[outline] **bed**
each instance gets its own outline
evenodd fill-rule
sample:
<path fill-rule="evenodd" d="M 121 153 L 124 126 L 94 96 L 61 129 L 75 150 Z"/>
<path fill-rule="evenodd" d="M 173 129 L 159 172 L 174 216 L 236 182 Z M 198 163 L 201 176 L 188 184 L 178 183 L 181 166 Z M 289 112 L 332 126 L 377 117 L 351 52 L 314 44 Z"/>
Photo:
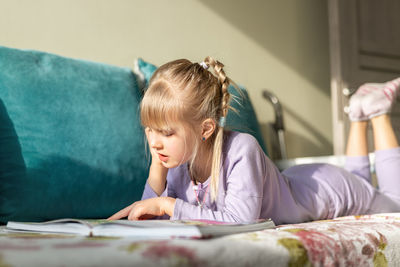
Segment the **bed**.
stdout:
<path fill-rule="evenodd" d="M 67 235 L 8 233 L 3 225 L 8 221 L 43 221 L 60 218 L 105 218 L 141 197 L 149 165 L 144 149 L 144 132 L 138 120 L 138 104 L 155 66 L 140 59 L 136 60 L 134 69 L 68 58 L 43 52 L 0 47 L 0 149 L 0 266 L 206 266 L 395 266 L 400 264 L 400 214 L 381 214 L 353 216 L 291 225 L 280 225 L 275 229 L 228 236 L 213 239 L 189 240 L 176 239 L 168 240 L 136 241 L 130 238 L 95 238 Z M 238 106 L 240 118 L 233 113 L 226 121 L 234 129 L 245 131 L 255 136 L 267 153 L 251 102 L 247 97 Z M 284 122 L 275 124 L 278 138 Z M 279 163 L 282 168 L 295 162 L 284 160 Z M 279 157 L 284 158 L 285 154 L 282 150 Z M 280 140 L 280 147 L 285 148 Z"/>
<path fill-rule="evenodd" d="M 0 266 L 398 266 L 400 262 L 400 213 L 359 216 L 352 216 L 337 218 L 333 220 L 317 221 L 298 224 L 281 225 L 274 229 L 232 235 L 219 238 L 199 240 L 184 240 L 180 239 L 164 240 L 136 241 L 129 238 L 86 237 L 69 235 L 6 233 L 3 226 L 0 232 Z"/>

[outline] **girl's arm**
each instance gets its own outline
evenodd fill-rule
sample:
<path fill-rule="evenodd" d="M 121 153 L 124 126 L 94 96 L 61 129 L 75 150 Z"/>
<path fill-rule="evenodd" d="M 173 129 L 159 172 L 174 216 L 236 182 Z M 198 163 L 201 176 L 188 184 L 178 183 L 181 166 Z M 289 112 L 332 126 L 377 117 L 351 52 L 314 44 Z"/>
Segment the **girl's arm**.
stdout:
<path fill-rule="evenodd" d="M 199 207 L 177 198 L 174 207 L 174 212 L 170 219 L 176 220 L 189 219 L 202 219 L 229 222 L 249 222 L 260 218 L 262 204 L 263 202 L 264 174 L 256 169 L 258 168 L 248 168 L 243 162 L 237 164 L 228 178 L 226 194 L 221 194 L 223 189 L 219 190 L 221 196 L 217 197 L 216 208 Z"/>
<path fill-rule="evenodd" d="M 166 188 L 161 195 L 157 195 L 151 187 L 147 181 L 142 197 L 142 200 L 135 202 L 121 210 L 116 213 L 107 219 L 110 220 L 117 220 L 126 217 L 130 220 L 155 219 L 169 219 L 174 212 L 175 201 L 175 197 L 167 197 L 167 191 L 173 195 L 175 194 Z"/>
<path fill-rule="evenodd" d="M 166 179 L 168 171 L 169 170 L 160 164 L 162 163 L 158 163 L 154 161 L 154 157 L 153 155 L 152 163 L 150 167 L 149 175 L 147 181 L 147 183 L 151 188 L 157 196 L 161 196 L 166 189 Z"/>
<path fill-rule="evenodd" d="M 278 179 L 278 171 L 271 161 L 268 160 L 255 139 L 249 135 L 243 136 L 243 135 L 230 144 L 233 145 L 226 154 L 225 166 L 224 166 L 220 183 L 216 204 L 210 208 L 197 206 L 177 198 L 174 208 L 174 213 L 171 219 L 205 219 L 230 222 L 249 222 L 260 218 L 261 210 L 265 198 L 269 198 L 268 205 L 271 207 L 264 207 L 268 209 L 272 208 L 277 200 L 273 198 L 279 191 L 279 186 L 275 183 Z M 268 189 L 268 191 L 263 190 Z"/>
<path fill-rule="evenodd" d="M 250 222 L 259 219 L 261 208 L 262 199 L 255 197 L 246 197 L 246 203 L 240 203 L 242 200 L 237 198 L 237 201 L 229 203 L 221 210 L 213 210 L 209 208 L 196 206 L 184 201 L 180 199 L 176 199 L 174 210 L 176 210 L 171 218 L 173 220 L 198 219 L 210 220 L 214 221 L 233 222 Z M 239 203 L 238 205 L 235 204 Z"/>
<path fill-rule="evenodd" d="M 173 212 L 173 205 L 170 204 L 172 199 L 174 205 L 175 200 L 168 197 L 169 201 L 165 201 L 167 193 L 167 179 L 168 169 L 163 166 L 156 153 L 150 144 L 149 135 L 149 127 L 144 130 L 148 141 L 152 157 L 152 160 L 147 181 L 142 196 L 142 200 L 135 202 L 114 214 L 107 220 L 116 220 L 125 217 L 132 219 L 143 219 L 152 218 L 159 215 L 160 219 L 165 215 L 164 206 L 169 213 Z"/>
<path fill-rule="evenodd" d="M 150 167 L 149 174 L 147 181 L 147 183 L 151 188 L 156 195 L 157 196 L 161 196 L 165 190 L 166 188 L 166 179 L 168 171 L 168 169 L 162 165 L 162 163 L 158 156 L 156 152 L 153 148 L 151 148 L 149 137 L 149 128 L 146 128 L 145 131 L 147 140 L 148 140 L 149 145 L 152 157 L 152 162 Z"/>

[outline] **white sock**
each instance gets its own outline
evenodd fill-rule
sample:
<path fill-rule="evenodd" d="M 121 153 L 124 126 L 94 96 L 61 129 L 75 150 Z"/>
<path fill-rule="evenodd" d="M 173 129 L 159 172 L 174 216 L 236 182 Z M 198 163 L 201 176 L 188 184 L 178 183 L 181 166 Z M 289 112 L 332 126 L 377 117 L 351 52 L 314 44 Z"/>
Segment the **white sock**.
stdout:
<path fill-rule="evenodd" d="M 400 89 L 400 78 L 384 83 L 367 83 L 360 86 L 350 99 L 349 106 L 345 108 L 345 112 L 348 113 L 349 119 L 352 121 L 364 121 L 376 116 L 383 114 L 389 113 L 392 107 L 395 102 Z"/>
<path fill-rule="evenodd" d="M 376 86 L 371 87 L 371 91 L 367 94 L 365 96 L 362 102 L 362 108 L 364 115 L 368 116 L 369 119 L 376 116 L 384 114 L 390 113 L 391 110 L 396 100 L 400 87 L 400 78 L 384 83 L 380 84 L 373 84 Z"/>

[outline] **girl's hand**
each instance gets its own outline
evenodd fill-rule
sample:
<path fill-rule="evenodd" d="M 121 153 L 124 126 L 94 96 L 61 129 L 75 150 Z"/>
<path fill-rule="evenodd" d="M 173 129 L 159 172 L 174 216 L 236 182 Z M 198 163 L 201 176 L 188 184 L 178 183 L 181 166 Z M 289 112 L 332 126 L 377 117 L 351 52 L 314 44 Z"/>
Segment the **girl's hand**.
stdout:
<path fill-rule="evenodd" d="M 161 169 L 167 169 L 167 168 L 163 166 L 161 161 L 158 156 L 156 150 L 152 147 L 151 140 L 151 133 L 150 135 L 151 129 L 148 127 L 145 128 L 146 139 L 147 139 L 150 150 L 152 157 L 152 161 L 151 165 L 157 165 L 155 166 Z"/>
<path fill-rule="evenodd" d="M 150 186 L 153 190 L 158 196 L 162 194 L 165 189 L 166 185 L 166 179 L 168 171 L 168 170 L 169 169 L 164 166 L 159 158 L 155 148 L 152 145 L 152 138 L 151 129 L 147 126 L 145 130 L 146 137 L 148 142 L 152 157 L 152 160 L 149 172 L 148 180 L 147 181 Z"/>
<path fill-rule="evenodd" d="M 135 202 L 129 206 L 125 208 L 108 218 L 107 220 L 117 220 L 128 216 L 128 220 L 143 220 L 152 218 L 156 216 L 162 216 L 166 214 L 172 217 L 173 213 L 175 204 L 175 199 L 168 197 L 159 197 L 155 198 L 151 198 Z"/>

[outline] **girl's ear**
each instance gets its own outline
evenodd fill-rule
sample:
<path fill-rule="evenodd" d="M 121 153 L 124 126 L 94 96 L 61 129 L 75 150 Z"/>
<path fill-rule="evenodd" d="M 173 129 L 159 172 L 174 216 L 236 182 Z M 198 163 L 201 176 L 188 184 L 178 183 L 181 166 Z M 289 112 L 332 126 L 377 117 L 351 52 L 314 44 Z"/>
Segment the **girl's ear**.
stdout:
<path fill-rule="evenodd" d="M 215 131 L 216 127 L 216 123 L 213 119 L 209 118 L 208 118 L 203 121 L 201 126 L 202 128 L 202 138 L 208 139 L 213 133 Z"/>

